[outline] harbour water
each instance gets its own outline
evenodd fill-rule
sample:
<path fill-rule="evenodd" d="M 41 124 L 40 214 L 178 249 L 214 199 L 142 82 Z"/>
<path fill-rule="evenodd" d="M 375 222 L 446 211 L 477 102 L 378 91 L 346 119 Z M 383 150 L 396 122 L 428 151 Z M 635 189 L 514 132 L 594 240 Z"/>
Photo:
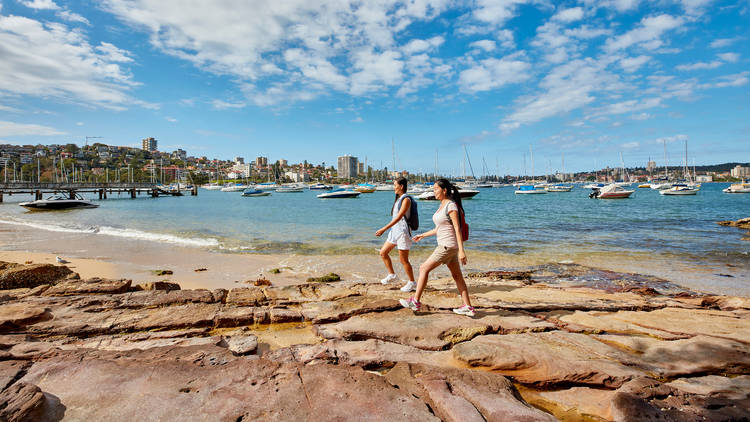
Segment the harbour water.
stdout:
<path fill-rule="evenodd" d="M 638 189 L 631 198 L 622 200 L 596 200 L 588 198 L 589 190 L 578 187 L 568 193 L 549 193 L 545 195 L 514 195 L 512 187 L 485 189 L 474 199 L 464 201 L 471 237 L 467 245 L 469 251 L 515 258 L 522 264 L 568 261 L 585 264 L 609 266 L 613 269 L 649 273 L 685 283 L 699 291 L 704 283 L 712 291 L 750 295 L 750 242 L 741 240 L 742 232 L 734 228 L 717 226 L 716 221 L 748 217 L 750 195 L 722 193 L 727 184 L 705 184 L 696 196 L 667 197 L 649 189 Z M 6 197 L 0 208 L 0 224 L 5 231 L 21 226 L 49 233 L 83 234 L 195 248 L 222 253 L 300 254 L 307 255 L 373 255 L 384 239 L 375 237 L 374 232 L 388 222 L 394 197 L 392 192 L 377 192 L 354 199 L 322 200 L 316 198 L 316 190 L 297 193 L 275 193 L 267 197 L 246 198 L 234 193 L 201 190 L 198 196 L 129 199 L 124 195 L 99 202 L 100 208 L 49 213 L 27 212 L 16 203 L 29 198 L 20 196 Z M 432 201 L 418 201 L 422 232 L 432 227 L 431 217 L 439 204 Z M 416 246 L 415 254 L 425 253 L 434 246 L 434 240 L 428 239 Z M 6 235 L 4 248 L 14 248 Z"/>

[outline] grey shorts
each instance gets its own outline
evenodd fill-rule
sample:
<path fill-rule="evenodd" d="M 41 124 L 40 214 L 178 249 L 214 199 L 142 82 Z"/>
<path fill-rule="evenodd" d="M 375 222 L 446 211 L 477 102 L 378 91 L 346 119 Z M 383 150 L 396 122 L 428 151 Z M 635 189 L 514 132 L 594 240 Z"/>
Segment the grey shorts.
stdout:
<path fill-rule="evenodd" d="M 458 262 L 458 248 L 449 248 L 444 246 L 438 245 L 434 251 L 427 260 L 447 265 L 454 261 Z"/>

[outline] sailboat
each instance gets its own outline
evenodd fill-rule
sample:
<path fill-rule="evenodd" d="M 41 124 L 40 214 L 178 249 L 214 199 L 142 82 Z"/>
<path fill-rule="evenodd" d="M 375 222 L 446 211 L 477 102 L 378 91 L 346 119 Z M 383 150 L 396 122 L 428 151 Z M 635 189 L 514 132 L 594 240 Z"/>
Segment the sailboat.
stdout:
<path fill-rule="evenodd" d="M 537 189 L 535 185 L 533 179 L 530 184 L 526 183 L 519 185 L 517 190 L 514 191 L 515 194 L 545 194 L 548 192 L 543 189 Z M 531 165 L 532 173 L 532 180 L 534 177 L 534 169 L 533 150 L 530 144 Z M 525 163 L 525 156 L 524 161 Z"/>
<path fill-rule="evenodd" d="M 565 175 L 564 158 L 564 154 L 562 154 L 562 173 L 563 183 L 552 184 L 545 187 L 545 190 L 549 192 L 569 192 L 573 189 L 573 185 L 566 184 L 564 183 Z"/>
<path fill-rule="evenodd" d="M 658 191 L 662 195 L 676 195 L 680 196 L 689 195 L 696 195 L 700 189 L 694 183 L 690 181 L 690 173 L 687 164 L 687 139 L 685 142 L 685 160 L 684 173 L 687 179 L 686 183 L 679 183 L 673 184 L 670 188 Z"/>

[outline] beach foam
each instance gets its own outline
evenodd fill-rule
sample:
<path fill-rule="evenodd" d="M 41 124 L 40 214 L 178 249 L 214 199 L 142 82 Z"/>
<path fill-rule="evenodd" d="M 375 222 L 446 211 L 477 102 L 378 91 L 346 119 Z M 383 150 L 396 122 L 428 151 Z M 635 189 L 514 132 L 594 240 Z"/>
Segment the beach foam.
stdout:
<path fill-rule="evenodd" d="M 60 225 L 23 221 L 12 219 L 2 219 L 0 223 L 12 225 L 24 226 L 48 231 L 66 233 L 93 234 L 99 234 L 124 238 L 149 241 L 195 247 L 216 247 L 220 246 L 220 242 L 214 238 L 196 238 L 186 237 L 170 234 L 149 232 L 133 229 L 125 229 L 106 226 L 73 227 Z"/>

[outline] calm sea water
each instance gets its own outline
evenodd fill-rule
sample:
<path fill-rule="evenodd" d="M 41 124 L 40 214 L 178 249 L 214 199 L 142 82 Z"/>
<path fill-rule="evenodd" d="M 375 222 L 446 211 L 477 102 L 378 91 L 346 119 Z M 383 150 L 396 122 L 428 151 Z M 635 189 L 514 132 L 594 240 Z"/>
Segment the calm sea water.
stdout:
<path fill-rule="evenodd" d="M 507 254 L 543 254 L 553 259 L 565 259 L 571 255 L 591 253 L 613 253 L 672 258 L 701 265 L 728 266 L 750 270 L 750 242 L 740 240 L 742 234 L 738 229 L 718 226 L 715 221 L 750 217 L 750 194 L 723 194 L 726 184 L 705 184 L 696 196 L 662 196 L 650 189 L 638 189 L 632 198 L 623 200 L 594 200 L 588 198 L 589 190 L 577 186 L 572 192 L 541 195 L 514 195 L 512 187 L 484 189 L 474 199 L 463 201 L 472 233 L 467 248 Z M 101 201 L 99 208 L 49 213 L 27 212 L 12 201 L 26 200 L 26 197 L 5 197 L 6 202 L 0 205 L 0 223 L 30 226 L 52 231 L 89 233 L 178 244 L 232 253 L 248 252 L 329 254 L 344 253 L 372 253 L 385 238 L 374 238 L 374 231 L 388 222 L 394 197 L 393 192 L 377 192 L 354 199 L 322 200 L 316 198 L 317 190 L 298 193 L 274 193 L 269 197 L 246 198 L 237 193 L 200 190 L 198 196 L 129 199 L 125 195 Z M 420 232 L 432 228 L 431 217 L 438 205 L 435 201 L 418 201 L 421 223 Z M 418 248 L 432 248 L 435 240 L 428 240 Z"/>

